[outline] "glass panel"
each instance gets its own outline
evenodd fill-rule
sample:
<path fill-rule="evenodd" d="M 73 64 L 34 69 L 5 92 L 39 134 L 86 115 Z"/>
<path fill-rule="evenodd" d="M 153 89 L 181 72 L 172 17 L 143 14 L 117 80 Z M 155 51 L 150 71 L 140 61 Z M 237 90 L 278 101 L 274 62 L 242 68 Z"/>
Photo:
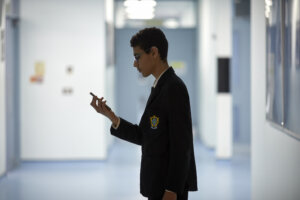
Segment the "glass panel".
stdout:
<path fill-rule="evenodd" d="M 266 36 L 267 44 L 266 48 L 267 76 L 267 80 L 266 78 L 267 83 L 266 106 L 267 118 L 272 121 L 280 125 L 283 119 L 283 114 L 282 112 L 283 108 L 282 80 L 281 47 L 281 22 L 282 24 L 281 15 L 281 5 L 280 0 L 274 0 L 272 4 L 268 6 L 270 7 L 270 13 L 266 8 Z"/>
<path fill-rule="evenodd" d="M 285 51 L 284 86 L 284 92 L 285 90 L 284 99 L 284 108 L 285 112 L 284 114 L 285 124 L 285 128 L 295 133 L 300 135 L 300 125 L 299 121 L 300 115 L 300 57 L 300 5 L 299 0 L 286 0 L 285 3 Z"/>

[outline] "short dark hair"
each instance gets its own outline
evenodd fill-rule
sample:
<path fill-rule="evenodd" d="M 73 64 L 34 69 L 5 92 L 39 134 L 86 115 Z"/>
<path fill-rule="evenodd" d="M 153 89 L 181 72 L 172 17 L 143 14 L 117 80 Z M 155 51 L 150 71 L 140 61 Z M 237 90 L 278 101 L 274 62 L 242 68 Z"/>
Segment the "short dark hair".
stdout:
<path fill-rule="evenodd" d="M 152 28 L 147 28 L 140 30 L 137 34 L 133 35 L 130 41 L 131 47 L 135 47 L 138 46 L 147 53 L 151 52 L 150 51 L 150 48 L 155 46 L 158 50 L 160 55 L 161 60 L 166 61 L 167 61 L 168 47 L 168 42 L 164 34 L 160 29 L 155 27 L 150 27 Z"/>

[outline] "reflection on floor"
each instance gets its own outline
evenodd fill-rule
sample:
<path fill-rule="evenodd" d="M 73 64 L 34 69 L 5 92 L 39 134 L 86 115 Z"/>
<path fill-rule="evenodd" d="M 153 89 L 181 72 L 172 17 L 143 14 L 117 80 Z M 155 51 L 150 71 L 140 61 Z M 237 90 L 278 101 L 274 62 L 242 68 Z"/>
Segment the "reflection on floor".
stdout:
<path fill-rule="evenodd" d="M 139 193 L 139 181 L 140 147 L 118 140 L 113 146 L 106 161 L 95 162 L 23 162 L 20 167 L 10 172 L 5 176 L 0 178 L 0 200 L 81 200 L 85 199 L 90 200 L 146 200 Z M 250 159 L 249 148 L 235 148 L 235 156 L 229 161 L 215 160 L 214 151 L 206 148 L 198 142 L 195 142 L 195 152 L 198 177 L 198 183 L 199 191 L 189 193 L 189 200 L 250 200 Z"/>

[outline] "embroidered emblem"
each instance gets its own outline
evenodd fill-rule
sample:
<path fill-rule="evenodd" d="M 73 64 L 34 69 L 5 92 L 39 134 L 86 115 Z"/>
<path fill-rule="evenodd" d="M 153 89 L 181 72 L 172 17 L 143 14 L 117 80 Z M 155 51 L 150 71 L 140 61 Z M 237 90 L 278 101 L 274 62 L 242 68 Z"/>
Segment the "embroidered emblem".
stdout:
<path fill-rule="evenodd" d="M 157 116 L 153 115 L 154 116 L 150 117 L 151 128 L 153 129 L 157 129 L 157 127 L 159 123 L 159 118 Z"/>

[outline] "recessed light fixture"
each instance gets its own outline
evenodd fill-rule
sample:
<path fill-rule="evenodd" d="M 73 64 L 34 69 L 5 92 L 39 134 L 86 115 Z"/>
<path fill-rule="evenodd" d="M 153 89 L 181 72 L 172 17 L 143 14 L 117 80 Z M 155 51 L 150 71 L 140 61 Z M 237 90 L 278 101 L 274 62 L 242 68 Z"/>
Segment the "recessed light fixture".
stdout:
<path fill-rule="evenodd" d="M 129 19 L 153 19 L 154 17 L 154 13 L 156 4 L 157 4 L 155 0 L 125 0 L 124 2 L 125 10 Z"/>

